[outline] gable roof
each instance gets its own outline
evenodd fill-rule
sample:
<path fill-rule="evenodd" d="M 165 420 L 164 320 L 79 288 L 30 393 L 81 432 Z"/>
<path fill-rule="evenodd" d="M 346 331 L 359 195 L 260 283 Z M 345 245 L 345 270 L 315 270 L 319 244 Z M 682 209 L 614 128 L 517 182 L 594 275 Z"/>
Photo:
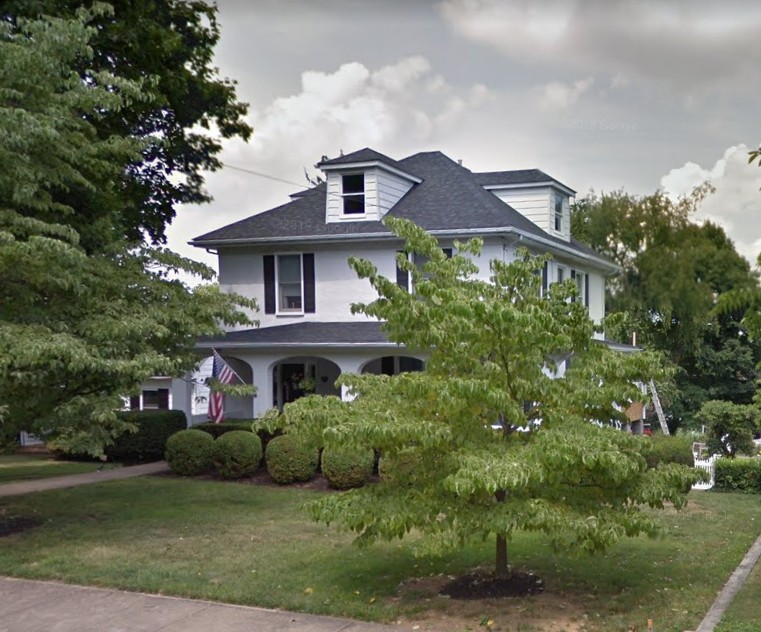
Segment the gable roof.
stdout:
<path fill-rule="evenodd" d="M 351 164 L 367 159 L 389 161 L 394 168 L 414 175 L 420 179 L 388 212 L 389 216 L 409 219 L 434 235 L 464 236 L 474 233 L 512 233 L 539 241 L 547 247 L 593 259 L 606 266 L 611 265 L 592 249 L 574 239 L 569 242 L 549 234 L 485 188 L 483 182 L 508 177 L 515 182 L 557 182 L 538 169 L 475 174 L 438 151 L 418 153 L 396 162 L 368 148 L 328 161 L 317 166 Z M 195 238 L 190 243 L 196 246 L 205 247 L 255 243 L 322 241 L 396 237 L 379 221 L 343 221 L 336 223 L 326 223 L 326 184 L 322 183 L 293 197 L 288 203 L 228 225 Z"/>

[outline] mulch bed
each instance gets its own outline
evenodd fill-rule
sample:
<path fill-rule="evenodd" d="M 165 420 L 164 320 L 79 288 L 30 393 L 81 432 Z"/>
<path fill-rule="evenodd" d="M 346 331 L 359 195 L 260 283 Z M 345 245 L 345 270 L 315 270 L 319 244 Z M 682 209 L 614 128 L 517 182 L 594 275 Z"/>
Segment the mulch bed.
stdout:
<path fill-rule="evenodd" d="M 544 589 L 543 581 L 532 573 L 526 573 L 512 570 L 507 577 L 501 578 L 484 571 L 477 571 L 454 579 L 446 584 L 441 589 L 439 593 L 457 599 L 474 599 L 516 597 L 542 593 Z"/>
<path fill-rule="evenodd" d="M 42 524 L 42 521 L 36 518 L 21 516 L 7 516 L 0 513 L 0 538 L 24 531 L 28 529 L 34 528 Z"/>

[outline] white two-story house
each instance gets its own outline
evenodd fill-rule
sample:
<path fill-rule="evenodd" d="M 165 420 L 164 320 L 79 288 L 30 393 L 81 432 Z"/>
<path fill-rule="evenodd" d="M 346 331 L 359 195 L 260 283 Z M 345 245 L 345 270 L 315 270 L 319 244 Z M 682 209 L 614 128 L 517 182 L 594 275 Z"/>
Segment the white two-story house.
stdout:
<path fill-rule="evenodd" d="M 617 271 L 615 265 L 576 240 L 570 234 L 569 202 L 576 192 L 538 169 L 474 173 L 439 152 L 425 152 L 396 160 L 367 148 L 318 163 L 326 181 L 308 190 L 294 194 L 289 202 L 195 238 L 190 244 L 218 253 L 221 289 L 255 297 L 260 305 L 259 328 L 231 331 L 220 337 L 199 341 L 200 352 L 218 351 L 245 382 L 256 385 L 257 396 L 246 398 L 225 397 L 225 416 L 251 419 L 302 395 L 307 381 L 316 394 L 341 394 L 334 384 L 341 372 L 394 373 L 422 368 L 425 358 L 388 341 L 378 322 L 350 312 L 351 303 L 376 299 L 368 281 L 358 279 L 346 261 L 352 255 L 370 259 L 382 274 L 409 288 L 409 278 L 396 268 L 396 254 L 403 245 L 380 221 L 387 215 L 410 219 L 438 238 L 443 249 L 452 249 L 454 240 L 480 236 L 485 242 L 478 266 L 487 277 L 489 259 L 511 260 L 521 246 L 536 254 L 550 252 L 553 258 L 543 272 L 543 284 L 575 278 L 582 299 L 596 322 L 604 316 L 605 277 Z"/>

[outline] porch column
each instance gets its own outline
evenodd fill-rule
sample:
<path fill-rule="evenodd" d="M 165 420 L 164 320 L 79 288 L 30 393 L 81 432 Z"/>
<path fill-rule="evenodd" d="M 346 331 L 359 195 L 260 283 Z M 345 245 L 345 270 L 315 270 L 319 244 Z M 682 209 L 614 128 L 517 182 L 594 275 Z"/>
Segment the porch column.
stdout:
<path fill-rule="evenodd" d="M 275 405 L 273 401 L 273 388 L 272 369 L 270 365 L 272 362 L 270 358 L 262 357 L 258 357 L 249 360 L 253 373 L 253 384 L 256 389 L 256 393 L 252 399 L 252 414 L 253 418 L 258 418 Z"/>
<path fill-rule="evenodd" d="M 193 386 L 192 373 L 187 373 L 181 378 L 173 378 L 171 381 L 170 393 L 171 399 L 171 409 L 180 410 L 185 414 L 186 420 L 186 425 L 189 427 L 192 423 Z"/>
<path fill-rule="evenodd" d="M 360 373 L 360 368 L 370 359 L 367 356 L 353 355 L 334 359 L 335 363 L 339 366 L 342 374 L 347 373 Z M 347 386 L 343 385 L 341 387 L 341 399 L 345 401 L 350 401 L 355 398 L 355 394 Z"/>

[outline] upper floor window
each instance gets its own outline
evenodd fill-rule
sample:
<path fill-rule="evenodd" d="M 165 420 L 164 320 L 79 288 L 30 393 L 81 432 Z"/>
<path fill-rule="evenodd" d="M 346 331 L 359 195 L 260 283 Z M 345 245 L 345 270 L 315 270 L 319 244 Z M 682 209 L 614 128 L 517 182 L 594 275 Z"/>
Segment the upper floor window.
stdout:
<path fill-rule="evenodd" d="M 314 256 L 313 252 L 289 254 L 267 255 L 263 256 L 265 302 L 265 314 L 299 314 L 315 312 L 315 279 Z"/>
<path fill-rule="evenodd" d="M 588 281 L 589 279 L 588 274 L 577 270 L 571 270 L 571 278 L 575 281 L 578 291 L 578 298 L 576 299 L 583 303 L 584 305 L 589 306 L 588 288 Z"/>
<path fill-rule="evenodd" d="M 303 300 L 302 293 L 303 287 L 302 283 L 303 279 L 302 274 L 302 258 L 300 254 L 294 255 L 277 255 L 277 293 L 278 311 L 283 312 L 301 312 L 303 307 Z"/>
<path fill-rule="evenodd" d="M 396 284 L 412 294 L 413 291 L 413 279 L 407 270 L 404 270 L 397 265 L 396 272 Z M 421 269 L 429 260 L 429 258 L 423 255 L 416 253 L 413 254 L 412 260 L 417 268 Z M 442 248 L 442 251 L 448 259 L 453 256 L 453 248 Z M 410 256 L 408 252 L 407 256 L 409 260 Z M 429 275 L 424 275 L 425 279 Z M 397 251 L 401 253 L 402 251 Z"/>
<path fill-rule="evenodd" d="M 343 214 L 348 215 L 365 214 L 365 181 L 364 174 L 342 175 Z"/>
<path fill-rule="evenodd" d="M 555 194 L 554 199 L 554 227 L 555 231 L 562 232 L 563 215 L 563 198 L 559 194 Z"/>

